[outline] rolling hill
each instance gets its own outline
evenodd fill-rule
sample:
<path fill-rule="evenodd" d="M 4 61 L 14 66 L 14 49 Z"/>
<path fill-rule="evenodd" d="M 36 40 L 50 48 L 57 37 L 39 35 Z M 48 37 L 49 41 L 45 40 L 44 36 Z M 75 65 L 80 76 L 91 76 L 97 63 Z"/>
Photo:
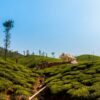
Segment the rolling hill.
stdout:
<path fill-rule="evenodd" d="M 74 65 L 68 65 L 56 66 L 52 68 L 47 68 L 43 70 L 42 71 L 45 76 L 46 76 L 46 80 L 45 83 L 47 84 L 48 88 L 43 94 L 42 94 L 44 98 L 43 100 L 68 100 L 66 99 L 71 100 L 100 100 L 100 62 L 84 62 L 86 63 L 81 63 Z M 48 98 L 50 99 L 47 99 Z"/>
<path fill-rule="evenodd" d="M 34 55 L 24 56 L 22 55 L 18 57 L 18 61 L 16 64 L 15 59 L 9 58 L 5 61 L 4 61 L 2 56 L 0 59 L 0 100 L 5 100 L 8 98 L 10 98 L 10 100 L 23 100 L 18 98 L 23 98 L 24 100 L 28 100 L 28 97 L 33 95 L 33 87 L 36 82 L 37 77 L 42 76 L 40 75 L 45 76 L 45 84 L 47 87 L 47 89 L 39 94 L 38 100 L 67 100 L 65 99 L 72 100 L 100 100 L 100 60 L 99 62 L 100 57 L 99 56 L 87 55 L 82 55 L 77 57 L 77 58 L 79 62 L 78 64 L 67 64 L 59 65 L 48 68 L 38 70 L 34 68 L 39 64 L 45 62 L 61 62 L 61 60 L 59 59 Z"/>
<path fill-rule="evenodd" d="M 82 62 L 87 61 L 85 62 L 90 61 L 96 61 L 100 60 L 100 56 L 93 55 L 85 54 L 83 55 L 81 55 L 76 57 L 79 62 Z"/>

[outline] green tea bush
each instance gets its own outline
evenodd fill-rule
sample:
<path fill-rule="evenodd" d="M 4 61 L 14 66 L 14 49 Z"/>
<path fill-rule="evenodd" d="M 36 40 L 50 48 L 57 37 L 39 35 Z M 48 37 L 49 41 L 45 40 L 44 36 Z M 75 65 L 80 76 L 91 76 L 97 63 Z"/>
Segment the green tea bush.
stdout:
<path fill-rule="evenodd" d="M 65 89 L 63 85 L 63 82 L 62 81 L 58 81 L 56 82 L 52 82 L 48 85 L 50 85 L 50 88 L 53 94 L 60 92 Z M 51 86 L 51 84 L 52 84 L 52 85 Z"/>
<path fill-rule="evenodd" d="M 82 88 L 74 89 L 70 89 L 66 92 L 69 94 L 73 97 L 77 98 L 81 98 L 79 99 L 84 98 L 89 98 L 89 94 L 90 95 L 87 87 L 80 87 Z"/>
<path fill-rule="evenodd" d="M 13 92 L 12 96 L 13 95 L 27 95 L 31 94 L 32 91 L 31 91 L 33 84 L 34 86 L 35 81 L 35 77 L 39 75 L 38 74 L 37 72 L 36 74 L 34 69 L 34 74 L 31 69 L 30 69 L 25 66 L 14 63 L 10 61 L 11 62 L 7 61 L 6 62 L 2 60 L 0 60 L 0 92 L 8 91 L 10 87 Z"/>
<path fill-rule="evenodd" d="M 95 74 L 96 72 L 96 70 L 92 69 L 88 69 L 88 70 L 84 72 L 87 74 Z"/>
<path fill-rule="evenodd" d="M 10 81 L 4 78 L 0 78 L 0 91 L 4 91 L 10 87 L 11 87 L 13 83 Z"/>
<path fill-rule="evenodd" d="M 44 69 L 44 72 L 42 71 L 44 74 L 47 73 L 48 73 L 48 76 L 46 77 L 46 81 L 45 81 L 48 87 L 50 88 L 51 92 L 52 93 L 56 95 L 57 94 L 62 92 L 63 94 L 65 90 L 67 94 L 65 94 L 69 96 L 73 99 L 71 100 L 95 100 L 99 98 L 100 96 L 100 72 L 99 74 L 97 70 L 100 68 L 100 66 L 99 68 L 100 63 L 94 62 L 95 63 L 90 62 L 86 62 L 84 63 L 80 63 L 76 65 L 66 65 L 57 67 L 57 66 L 54 68 L 48 68 Z"/>
<path fill-rule="evenodd" d="M 0 93 L 0 100 L 6 100 L 6 95 L 4 93 Z"/>

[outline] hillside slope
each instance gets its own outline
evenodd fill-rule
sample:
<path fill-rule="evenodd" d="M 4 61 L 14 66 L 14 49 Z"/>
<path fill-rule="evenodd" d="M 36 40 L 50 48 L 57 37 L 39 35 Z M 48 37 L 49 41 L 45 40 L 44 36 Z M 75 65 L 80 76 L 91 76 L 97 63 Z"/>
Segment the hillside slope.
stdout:
<path fill-rule="evenodd" d="M 27 98 L 27 97 L 32 95 L 34 90 L 33 91 L 33 87 L 36 81 L 36 78 L 42 74 L 37 70 L 33 68 L 38 64 L 44 62 L 42 61 L 51 62 L 61 61 L 58 59 L 52 58 L 40 56 L 35 55 L 31 55 L 29 56 L 20 56 L 18 59 L 18 63 L 15 62 L 15 59 L 9 58 L 7 58 L 7 61 L 4 61 L 2 57 L 0 57 L 0 100 L 6 100 L 7 96 L 9 95 L 11 99 L 11 100 L 15 99 L 13 100 L 18 100 L 17 96 L 18 98 L 18 95 L 20 99 L 20 96 L 24 96 L 24 99 Z"/>
<path fill-rule="evenodd" d="M 31 55 L 29 56 L 25 56 L 19 57 L 18 62 L 21 64 L 26 66 L 30 68 L 34 68 L 37 64 L 40 64 L 44 62 L 58 62 L 63 60 L 55 58 L 41 56 L 37 55 Z"/>
<path fill-rule="evenodd" d="M 79 62 L 82 62 L 87 61 L 85 62 L 90 61 L 98 61 L 99 60 L 100 62 L 100 56 L 93 55 L 85 54 L 86 55 L 81 55 L 76 57 Z"/>
<path fill-rule="evenodd" d="M 81 100 L 99 100 L 100 98 L 100 64 L 99 59 L 97 56 L 98 59 L 94 61 L 87 61 L 83 59 L 82 61 L 82 58 L 79 62 L 79 64 L 67 64 L 55 66 L 52 67 L 39 70 L 35 69 L 35 66 L 38 64 L 46 61 L 47 62 L 58 62 L 62 60 L 58 59 L 39 56 L 33 55 L 35 56 L 23 56 L 19 57 L 19 60 L 17 64 L 16 62 L 10 59 L 9 59 L 5 62 L 1 57 L 0 60 L 0 100 L 6 100 L 7 97 L 10 96 L 11 100 L 27 100 L 28 97 L 33 95 L 33 87 L 36 82 L 37 77 L 39 76 L 43 76 L 45 79 L 45 84 L 47 87 L 47 89 L 43 92 L 41 92 L 38 98 L 38 100 Z M 84 59 L 83 55 L 81 58 L 83 57 Z M 20 98 L 22 99 L 17 99 Z"/>
<path fill-rule="evenodd" d="M 22 95 L 27 96 L 31 95 L 32 91 L 32 87 L 35 82 L 35 77 L 39 75 L 38 74 L 34 69 L 30 69 L 22 65 L 17 64 L 12 61 L 11 63 L 11 61 L 7 61 L 5 62 L 4 60 L 0 59 L 0 100 L 7 100 L 5 99 L 4 99 L 6 95 L 10 95 L 15 96 Z"/>
<path fill-rule="evenodd" d="M 46 79 L 45 83 L 47 84 L 48 88 L 48 90 L 47 90 L 42 94 L 44 98 L 43 100 L 68 100 L 66 99 L 71 100 L 99 100 L 100 98 L 100 62 L 94 62 L 96 63 L 88 62 L 87 63 L 83 63 L 74 65 L 68 65 L 56 66 L 52 68 L 47 68 L 41 71 L 46 77 Z M 47 99 L 48 98 L 50 99 Z"/>

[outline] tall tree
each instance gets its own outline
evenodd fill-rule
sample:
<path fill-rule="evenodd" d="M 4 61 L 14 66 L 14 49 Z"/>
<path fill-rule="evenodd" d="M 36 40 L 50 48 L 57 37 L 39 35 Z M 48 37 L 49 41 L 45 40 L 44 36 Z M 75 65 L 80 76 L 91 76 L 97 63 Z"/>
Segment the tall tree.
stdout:
<path fill-rule="evenodd" d="M 41 50 L 39 50 L 39 54 L 41 57 Z"/>
<path fill-rule="evenodd" d="M 55 57 L 55 52 L 53 52 L 51 53 L 53 58 Z"/>
<path fill-rule="evenodd" d="M 24 57 L 26 54 L 25 49 L 23 52 Z"/>
<path fill-rule="evenodd" d="M 7 59 L 7 55 L 8 49 L 10 45 L 10 37 L 11 39 L 10 34 L 11 36 L 10 31 L 13 27 L 13 23 L 15 23 L 11 20 L 8 20 L 4 22 L 3 25 L 5 29 L 4 31 L 5 33 L 4 45 L 5 49 L 5 61 Z"/>
<path fill-rule="evenodd" d="M 30 51 L 28 50 L 26 50 L 26 56 L 29 56 L 30 55 Z"/>

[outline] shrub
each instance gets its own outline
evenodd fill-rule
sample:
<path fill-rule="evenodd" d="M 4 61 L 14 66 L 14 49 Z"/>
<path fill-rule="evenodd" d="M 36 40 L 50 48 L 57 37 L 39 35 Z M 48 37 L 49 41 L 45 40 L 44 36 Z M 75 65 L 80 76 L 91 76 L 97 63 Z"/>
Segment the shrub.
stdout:
<path fill-rule="evenodd" d="M 0 100 L 6 100 L 6 95 L 4 93 L 0 93 Z"/>
<path fill-rule="evenodd" d="M 64 87 L 58 84 L 55 84 L 50 87 L 52 93 L 55 94 L 64 90 Z"/>
<path fill-rule="evenodd" d="M 0 80 L 0 91 L 3 91 L 7 89 L 12 86 L 13 83 L 10 81 L 6 79 L 2 78 Z"/>
<path fill-rule="evenodd" d="M 72 97 L 79 98 L 88 98 L 89 96 L 90 95 L 87 87 L 82 87 L 78 89 L 71 89 L 66 92 L 72 96 Z"/>

